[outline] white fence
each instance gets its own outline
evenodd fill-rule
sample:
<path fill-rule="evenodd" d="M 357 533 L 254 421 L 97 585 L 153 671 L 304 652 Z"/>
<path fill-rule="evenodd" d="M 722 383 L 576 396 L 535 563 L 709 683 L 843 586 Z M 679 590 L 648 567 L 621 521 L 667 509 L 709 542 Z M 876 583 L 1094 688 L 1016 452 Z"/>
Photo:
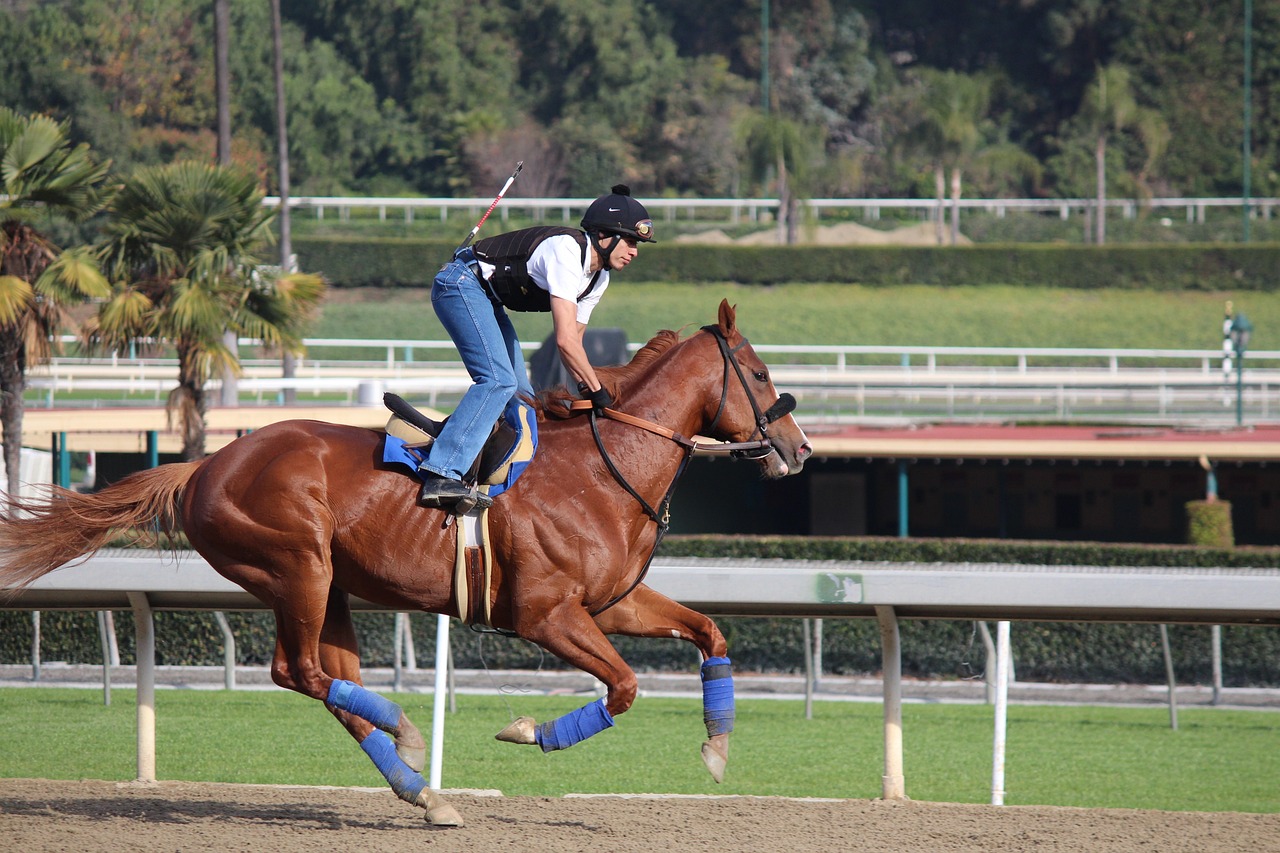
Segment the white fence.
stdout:
<path fill-rule="evenodd" d="M 451 212 L 462 212 L 475 219 L 488 208 L 492 198 L 301 197 L 289 198 L 290 210 L 312 211 L 317 219 L 323 219 L 331 212 L 341 221 L 349 220 L 352 210 L 373 210 L 385 221 L 389 211 L 398 211 L 407 223 L 426 213 L 446 222 Z M 659 212 L 668 221 L 692 219 L 712 211 L 732 223 L 759 221 L 762 213 L 774 214 L 780 204 L 777 198 L 645 198 L 644 205 L 652 212 Z M 1205 223 L 1207 211 L 1218 209 L 1241 211 L 1247 200 L 1237 197 L 1197 198 L 1105 199 L 1104 206 L 1119 212 L 1124 219 L 1133 219 L 1140 210 L 1163 211 L 1193 223 Z M 983 211 L 1002 218 L 1011 212 L 1053 214 L 1066 221 L 1072 215 L 1095 211 L 1099 207 L 1096 198 L 1039 199 L 959 199 L 956 206 L 967 211 Z M 867 221 L 879 219 L 884 210 L 901 210 L 915 213 L 925 218 L 940 208 L 937 199 L 907 198 L 820 198 L 806 200 L 805 204 L 819 220 L 824 211 L 859 210 Z M 523 210 L 541 219 L 553 214 L 565 222 L 575 222 L 593 198 L 524 198 L 507 196 L 499 210 L 500 218 L 515 210 Z M 1250 198 L 1247 203 L 1259 218 L 1270 219 L 1280 202 L 1280 198 Z M 272 196 L 263 200 L 266 206 L 279 207 L 281 198 Z"/>
<path fill-rule="evenodd" d="M 1235 422 L 1238 395 L 1242 419 L 1270 421 L 1280 410 L 1280 351 L 1250 351 L 1245 357 L 1238 390 L 1235 375 L 1222 373 L 1222 350 L 1013 347 L 962 347 L 758 344 L 754 347 L 769 362 L 777 386 L 797 397 L 804 420 L 832 422 L 865 418 L 932 419 L 1108 420 L 1114 422 L 1223 424 Z M 377 405 L 383 389 L 420 399 L 433 408 L 451 405 L 471 384 L 451 342 L 438 340 L 309 338 L 294 377 L 282 378 L 278 360 L 252 357 L 258 340 L 240 340 L 246 374 L 239 382 L 240 393 L 274 404 L 287 388 L 309 397 Z M 176 382 L 177 364 L 173 358 L 134 358 L 117 355 L 102 359 L 59 358 L 29 371 L 27 384 L 41 396 L 29 406 L 100 405 L 82 392 L 102 392 L 103 399 L 130 394 L 142 397 L 134 402 L 160 404 Z M 541 343 L 525 343 L 526 352 L 537 350 Z"/>

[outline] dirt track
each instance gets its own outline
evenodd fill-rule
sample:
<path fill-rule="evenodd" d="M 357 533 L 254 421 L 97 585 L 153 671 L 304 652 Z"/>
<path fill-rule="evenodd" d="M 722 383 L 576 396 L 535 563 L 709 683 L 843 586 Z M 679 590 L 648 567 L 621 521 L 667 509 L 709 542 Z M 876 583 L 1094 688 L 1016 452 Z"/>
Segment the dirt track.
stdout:
<path fill-rule="evenodd" d="M 914 802 L 789 800 L 778 798 L 509 798 L 451 794 L 449 798 L 467 822 L 461 829 L 434 829 L 425 824 L 421 813 L 383 790 L 299 788 L 167 782 L 151 784 L 0 779 L 0 835 L 6 849 L 22 851 L 145 851 L 244 850 L 256 853 L 299 853 L 338 849 L 464 851 L 509 850 L 564 853 L 671 853 L 675 851 L 886 851 L 973 851 L 1047 849 L 1058 851 L 1280 851 L 1280 815 L 1193 813 L 1027 807 L 1000 807 Z"/>

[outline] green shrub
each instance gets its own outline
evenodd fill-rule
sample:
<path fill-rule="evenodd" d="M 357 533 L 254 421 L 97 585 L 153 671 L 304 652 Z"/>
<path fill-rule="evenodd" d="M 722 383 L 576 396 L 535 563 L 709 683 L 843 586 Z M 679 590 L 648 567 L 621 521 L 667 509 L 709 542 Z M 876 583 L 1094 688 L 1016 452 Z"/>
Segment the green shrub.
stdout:
<path fill-rule="evenodd" d="M 764 285 L 806 282 L 886 285 L 914 284 L 956 286 L 1003 284 L 1087 289 L 1114 288 L 1174 291 L 1272 291 L 1279 283 L 1274 273 L 1280 266 L 1280 244 L 1258 243 L 1243 245 L 1124 245 L 1099 247 L 1063 245 L 984 245 L 955 248 L 900 246 L 737 246 L 670 244 L 642 251 L 628 273 L 635 280 L 687 283 L 718 282 Z M 295 238 L 294 247 L 304 270 L 322 273 L 336 287 L 429 287 L 438 268 L 452 256 L 455 245 L 438 239 L 334 238 Z"/>
<path fill-rule="evenodd" d="M 1233 548 L 1234 540 L 1230 502 L 1214 499 L 1193 501 L 1186 503 L 1188 522 L 1188 544 L 1218 548 Z"/>

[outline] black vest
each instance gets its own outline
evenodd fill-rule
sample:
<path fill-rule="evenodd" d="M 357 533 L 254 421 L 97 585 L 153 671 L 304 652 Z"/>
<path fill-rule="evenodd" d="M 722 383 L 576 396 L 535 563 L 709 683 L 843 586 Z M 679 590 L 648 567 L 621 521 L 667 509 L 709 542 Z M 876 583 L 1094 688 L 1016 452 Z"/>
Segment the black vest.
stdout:
<path fill-rule="evenodd" d="M 584 267 L 586 262 L 588 246 L 586 233 L 568 226 L 536 226 L 489 237 L 476 242 L 473 247 L 476 258 L 495 267 L 488 283 L 489 291 L 508 309 L 523 312 L 547 312 L 551 310 L 550 293 L 532 280 L 527 271 L 527 262 L 537 247 L 548 238 L 560 235 L 573 236 L 581 248 Z M 598 270 L 585 289 L 577 298 L 578 303 L 595 288 L 600 275 Z"/>

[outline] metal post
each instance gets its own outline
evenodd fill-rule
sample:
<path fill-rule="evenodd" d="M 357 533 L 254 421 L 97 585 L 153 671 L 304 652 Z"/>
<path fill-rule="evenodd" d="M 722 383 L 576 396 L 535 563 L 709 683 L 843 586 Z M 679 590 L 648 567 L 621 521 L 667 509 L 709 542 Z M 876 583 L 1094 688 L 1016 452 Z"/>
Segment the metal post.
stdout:
<path fill-rule="evenodd" d="M 155 646 L 153 614 L 146 594 L 142 592 L 129 592 L 128 596 L 135 615 L 137 688 L 137 782 L 156 782 L 155 717 Z"/>
<path fill-rule="evenodd" d="M 1168 688 L 1168 699 L 1171 729 L 1176 731 L 1178 727 L 1176 693 L 1176 683 L 1168 633 L 1167 624 L 1160 624 L 1159 627 Z"/>
<path fill-rule="evenodd" d="M 68 448 L 66 432 L 58 432 L 57 439 L 59 449 L 57 459 L 58 463 L 57 476 L 57 484 L 63 488 L 70 488 L 70 471 L 71 467 L 70 460 L 70 453 Z"/>
<path fill-rule="evenodd" d="M 156 431 L 152 430 L 146 432 L 146 444 L 147 468 L 154 468 L 159 466 L 158 439 L 158 435 Z"/>
<path fill-rule="evenodd" d="M 1242 381 L 1243 359 L 1243 352 L 1237 354 L 1236 363 L 1236 424 L 1238 427 L 1243 425 L 1243 388 Z"/>
<path fill-rule="evenodd" d="M 31 661 L 33 681 L 39 683 L 41 676 L 41 612 L 35 609 L 32 613 Z"/>
<path fill-rule="evenodd" d="M 1005 793 L 1005 763 L 1010 647 L 1010 622 L 1000 620 L 997 624 L 997 654 L 995 711 L 991 805 L 1003 805 Z"/>
<path fill-rule="evenodd" d="M 894 609 L 890 606 L 877 605 L 875 609 L 882 639 L 882 660 L 884 703 L 884 773 L 882 777 L 882 798 L 888 800 L 906 800 L 903 757 L 901 671 L 901 656 L 899 628 Z"/>
<path fill-rule="evenodd" d="M 431 746 L 429 778 L 428 783 L 431 788 L 438 790 L 441 786 L 444 728 L 445 698 L 450 644 L 449 637 L 449 617 L 438 613 L 437 621 L 432 738 Z"/>
<path fill-rule="evenodd" d="M 1251 236 L 1251 136 L 1252 114 L 1251 104 L 1252 52 L 1252 0 L 1244 0 L 1243 79 L 1243 142 L 1242 173 L 1243 241 L 1249 243 Z"/>
<path fill-rule="evenodd" d="M 403 667 L 404 625 L 403 621 L 407 614 L 398 612 L 394 614 L 393 627 L 393 692 L 402 692 Z"/>
<path fill-rule="evenodd" d="M 805 699 L 804 708 L 806 720 L 813 720 L 813 690 L 814 682 L 813 649 L 811 625 L 811 619 L 805 618 L 802 621 L 803 642 L 804 648 L 805 680 Z"/>
<path fill-rule="evenodd" d="M 996 647 L 986 622 L 977 621 L 977 628 L 983 642 L 985 651 L 984 682 L 984 702 L 989 705 L 994 703 L 996 687 L 998 660 Z"/>
<path fill-rule="evenodd" d="M 227 691 L 236 690 L 236 645 L 234 635 L 224 613 L 220 611 L 214 611 L 214 616 L 219 626 L 223 636 L 224 656 L 224 686 Z"/>
<path fill-rule="evenodd" d="M 106 619 L 107 611 L 97 611 L 97 617 L 103 658 L 102 663 L 103 693 L 104 706 L 111 706 L 111 660 L 110 643 L 108 639 L 108 629 Z"/>
<path fill-rule="evenodd" d="M 909 534 L 909 493 L 908 466 L 906 460 L 898 460 L 898 537 L 907 538 Z"/>
<path fill-rule="evenodd" d="M 1211 704 L 1216 705 L 1220 704 L 1223 684 L 1222 669 L 1222 630 L 1220 625 L 1212 625 L 1211 630 L 1212 692 L 1212 699 Z"/>

